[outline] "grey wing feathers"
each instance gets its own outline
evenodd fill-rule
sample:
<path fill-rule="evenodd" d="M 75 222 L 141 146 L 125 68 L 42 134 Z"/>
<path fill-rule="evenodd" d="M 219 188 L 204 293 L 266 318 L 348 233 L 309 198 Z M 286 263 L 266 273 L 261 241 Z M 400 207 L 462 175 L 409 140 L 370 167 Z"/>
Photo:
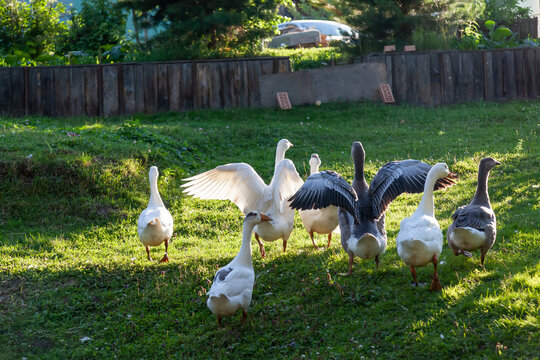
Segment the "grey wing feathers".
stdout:
<path fill-rule="evenodd" d="M 403 193 L 419 193 L 423 192 L 426 178 L 428 173 L 432 166 L 419 160 L 404 160 L 402 161 L 395 161 L 384 164 L 372 180 L 370 184 L 369 190 L 372 202 L 373 214 L 375 218 L 379 218 L 386 210 L 390 203 Z M 455 174 L 450 174 L 448 177 L 438 180 L 434 188 L 437 190 L 442 189 L 455 184 L 454 178 L 456 178 Z"/>
<path fill-rule="evenodd" d="M 214 281 L 215 282 L 219 282 L 224 281 L 229 274 L 230 273 L 233 271 L 233 268 L 229 267 L 225 268 L 223 268 L 218 271 L 215 276 Z"/>
<path fill-rule="evenodd" d="M 291 208 L 301 210 L 326 208 L 331 205 L 340 207 L 350 213 L 352 216 L 357 217 L 355 208 L 355 204 L 358 198 L 356 193 L 350 184 L 338 174 L 332 171 L 322 171 L 308 177 L 300 189 L 289 199 Z"/>
<path fill-rule="evenodd" d="M 495 222 L 495 217 L 493 211 L 487 207 L 475 205 L 470 205 L 468 206 L 464 206 L 457 209 L 452 216 L 453 222 L 454 227 L 469 227 L 474 228 L 479 230 L 483 230 L 487 227 L 491 225 Z"/>

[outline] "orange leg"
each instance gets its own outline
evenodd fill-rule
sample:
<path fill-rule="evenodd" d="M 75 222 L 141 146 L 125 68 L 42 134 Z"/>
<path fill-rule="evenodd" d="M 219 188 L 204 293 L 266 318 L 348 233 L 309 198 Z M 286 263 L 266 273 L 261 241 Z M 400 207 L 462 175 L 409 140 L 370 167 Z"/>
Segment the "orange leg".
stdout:
<path fill-rule="evenodd" d="M 152 261 L 152 259 L 150 255 L 150 252 L 149 247 L 147 244 L 145 247 L 147 254 L 147 256 L 148 260 Z"/>
<path fill-rule="evenodd" d="M 410 271 L 413 277 L 414 282 L 414 286 L 417 287 L 418 287 L 417 277 L 416 275 L 416 271 L 413 265 L 410 265 Z"/>
<path fill-rule="evenodd" d="M 432 259 L 432 260 L 434 267 L 434 272 L 431 285 L 430 288 L 431 291 L 440 291 L 442 288 L 442 286 L 439 280 L 437 272 L 437 264 L 438 260 L 436 255 L 434 255 Z"/>
<path fill-rule="evenodd" d="M 245 310 L 243 310 L 242 322 L 244 325 L 247 319 L 247 311 Z"/>
<path fill-rule="evenodd" d="M 160 261 L 160 263 L 167 262 L 169 262 L 168 255 L 168 245 L 169 239 L 166 239 L 165 242 L 165 252 L 164 256 Z"/>
<path fill-rule="evenodd" d="M 255 233 L 255 237 L 259 245 L 260 250 L 261 254 L 261 255 L 264 259 L 266 256 L 264 246 L 260 240 L 258 235 L 259 234 Z"/>
<path fill-rule="evenodd" d="M 375 256 L 376 271 L 377 270 L 379 269 L 379 255 Z"/>
<path fill-rule="evenodd" d="M 217 316 L 218 327 L 221 328 L 223 328 L 222 321 L 222 320 L 221 316 Z"/>
<path fill-rule="evenodd" d="M 314 240 L 314 236 L 313 231 L 310 231 L 309 234 L 313 244 L 314 248 L 316 249 L 318 248 L 315 243 Z"/>
<path fill-rule="evenodd" d="M 349 254 L 349 264 L 348 275 L 351 275 L 352 273 L 352 267 L 354 259 L 354 256 L 351 251 Z"/>
<path fill-rule="evenodd" d="M 331 241 L 332 233 L 331 231 L 328 235 L 328 243 L 326 248 L 328 249 L 330 247 Z"/>

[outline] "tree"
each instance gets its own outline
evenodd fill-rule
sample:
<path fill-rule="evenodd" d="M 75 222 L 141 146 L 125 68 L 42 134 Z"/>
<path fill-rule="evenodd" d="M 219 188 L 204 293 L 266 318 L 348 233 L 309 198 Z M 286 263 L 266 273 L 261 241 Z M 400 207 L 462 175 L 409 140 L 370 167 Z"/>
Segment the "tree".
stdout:
<path fill-rule="evenodd" d="M 286 2 L 285 0 L 181 0 L 121 0 L 120 5 L 150 15 L 154 26 L 163 29 L 153 40 L 153 45 L 158 47 L 166 53 L 168 58 L 188 58 L 206 56 L 228 49 L 241 49 L 245 51 L 254 48 L 261 39 L 272 34 L 276 31 L 276 26 L 280 18 L 277 14 L 277 6 Z"/>
<path fill-rule="evenodd" d="M 27 2 L 12 0 L 0 0 L 0 52 L 7 54 L 11 54 L 16 53 L 27 58 L 34 59 L 43 55 L 52 55 L 56 49 L 56 42 L 59 36 L 65 33 L 67 26 L 60 19 L 65 10 L 62 4 L 55 1 L 45 0 L 31 0 Z"/>
<path fill-rule="evenodd" d="M 124 40 L 125 36 L 127 14 L 112 2 L 108 0 L 83 0 L 80 12 L 72 11 L 69 15 L 69 31 L 64 40 L 63 51 L 75 50 L 84 51 L 93 56 L 100 55 L 103 51 L 119 44 Z"/>

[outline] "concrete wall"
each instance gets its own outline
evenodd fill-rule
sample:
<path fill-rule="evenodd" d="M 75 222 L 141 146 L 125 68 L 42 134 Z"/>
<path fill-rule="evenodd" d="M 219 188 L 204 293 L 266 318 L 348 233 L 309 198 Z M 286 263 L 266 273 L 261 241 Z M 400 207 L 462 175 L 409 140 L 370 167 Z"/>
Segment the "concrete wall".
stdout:
<path fill-rule="evenodd" d="M 386 65 L 379 63 L 362 63 L 286 73 L 262 75 L 259 83 L 261 98 L 261 105 L 267 107 L 278 106 L 276 98 L 276 92 L 287 92 L 292 105 L 300 105 L 313 104 L 318 100 L 322 102 L 349 101 L 357 101 L 366 100 L 379 101 L 378 88 L 379 84 L 387 82 Z"/>

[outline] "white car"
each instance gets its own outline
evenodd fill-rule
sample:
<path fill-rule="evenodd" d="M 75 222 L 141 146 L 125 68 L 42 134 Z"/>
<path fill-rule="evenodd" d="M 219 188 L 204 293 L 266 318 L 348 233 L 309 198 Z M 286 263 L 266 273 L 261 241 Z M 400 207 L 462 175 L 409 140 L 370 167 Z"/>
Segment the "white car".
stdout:
<path fill-rule="evenodd" d="M 350 26 L 333 21 L 323 20 L 293 20 L 291 21 L 285 22 L 278 25 L 278 30 L 281 31 L 287 27 L 292 25 L 304 30 L 308 29 L 313 28 L 317 30 L 322 34 L 326 35 L 326 40 L 331 41 L 336 40 L 343 41 L 345 36 L 348 34 L 350 35 L 356 33 Z"/>

